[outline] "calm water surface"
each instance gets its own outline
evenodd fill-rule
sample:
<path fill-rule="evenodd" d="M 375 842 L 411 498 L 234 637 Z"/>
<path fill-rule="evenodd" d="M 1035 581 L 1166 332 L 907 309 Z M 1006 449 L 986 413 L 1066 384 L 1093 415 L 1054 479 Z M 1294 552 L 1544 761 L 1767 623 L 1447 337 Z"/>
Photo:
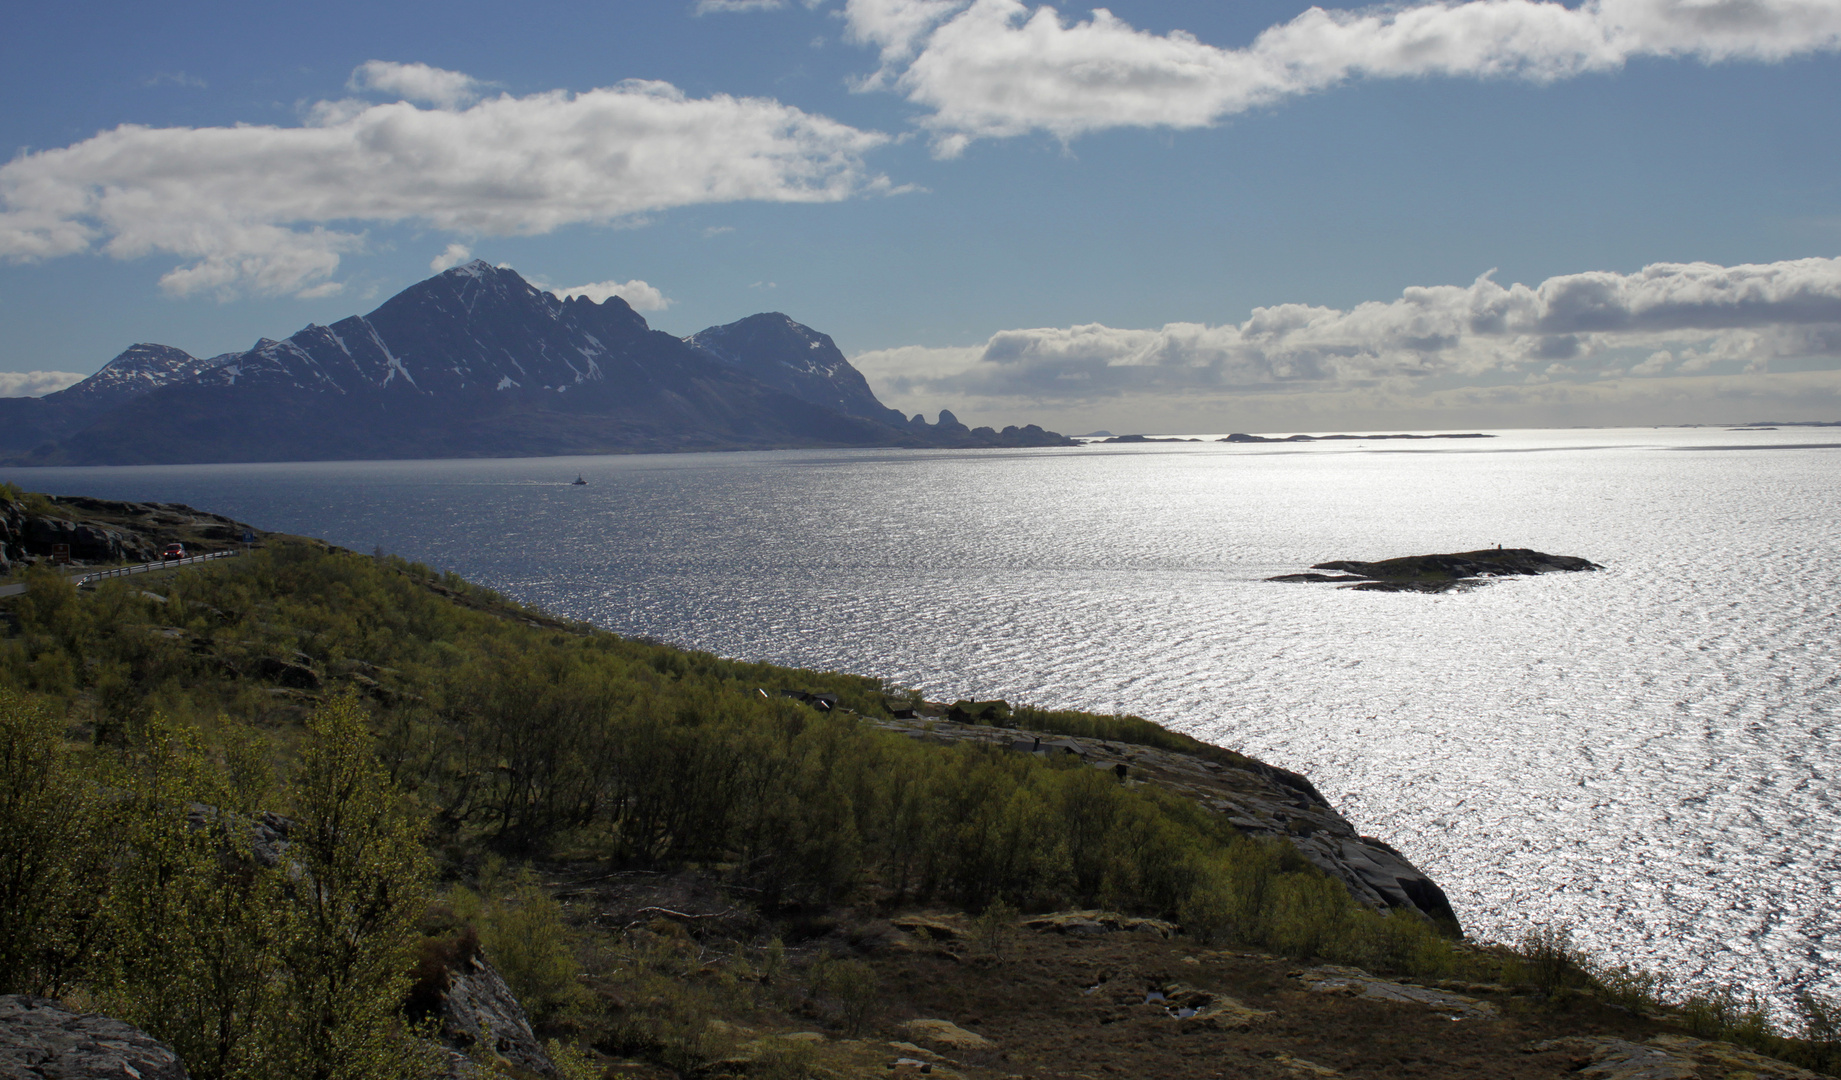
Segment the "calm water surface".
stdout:
<path fill-rule="evenodd" d="M 1832 429 L 1512 432 L 1486 442 L 1226 446 L 1208 443 L 1007 452 L 797 452 L 470 461 L 16 470 L 8 476 L 35 490 L 192 503 L 262 525 L 423 560 L 575 618 L 740 657 L 878 675 L 941 697 L 998 696 L 1056 706 L 1130 711 L 1303 772 L 1364 831 L 1392 842 L 1443 884 L 1473 935 L 1512 939 L 1533 920 L 1568 919 L 1588 947 L 1696 980 L 1722 980 L 1776 995 L 1806 984 L 1841 992 L 1841 808 L 1837 802 L 1841 533 L 1841 448 Z M 1320 561 L 1471 549 L 1500 543 L 1589 558 L 1607 571 L 1512 581 L 1448 596 L 1374 594 L 1260 580 Z"/>

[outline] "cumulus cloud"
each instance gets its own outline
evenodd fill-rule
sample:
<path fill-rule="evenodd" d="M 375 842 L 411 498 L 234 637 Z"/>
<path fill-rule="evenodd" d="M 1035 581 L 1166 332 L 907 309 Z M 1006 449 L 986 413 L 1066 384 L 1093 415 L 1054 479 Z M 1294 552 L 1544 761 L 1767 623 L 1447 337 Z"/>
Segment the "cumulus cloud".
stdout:
<path fill-rule="evenodd" d="M 480 96 L 485 84 L 463 73 L 437 68 L 421 63 L 400 63 L 371 59 L 354 70 L 347 84 L 348 89 L 359 92 L 371 91 L 395 96 L 402 100 L 419 102 L 450 109 L 470 104 Z"/>
<path fill-rule="evenodd" d="M 365 245 L 364 225 L 409 222 L 476 235 L 534 235 L 572 224 L 630 222 L 643 213 L 686 205 L 738 201 L 828 202 L 889 188 L 886 179 L 866 169 L 863 155 L 888 139 L 772 100 L 721 95 L 694 99 L 662 81 L 629 81 L 601 89 L 486 98 L 464 108 L 352 102 L 320 103 L 301 127 L 162 128 L 124 125 L 67 147 L 21 155 L 0 167 L 0 257 L 18 261 L 98 251 L 123 260 L 162 253 L 188 260 L 161 278 L 170 293 L 326 294 L 343 255 Z M 408 65 L 364 66 L 363 86 L 429 95 L 441 92 L 438 78 L 412 88 Z"/>
<path fill-rule="evenodd" d="M 605 301 L 609 296 L 619 296 L 635 310 L 642 312 L 666 310 L 672 302 L 657 288 L 642 280 L 635 279 L 624 282 L 606 281 L 552 290 L 559 298 L 584 297 L 598 304 Z"/>
<path fill-rule="evenodd" d="M 64 389 L 84 379 L 84 375 L 75 373 L 47 371 L 7 372 L 0 371 L 0 398 L 15 397 L 38 397 Z"/>
<path fill-rule="evenodd" d="M 448 244 L 443 252 L 430 261 L 429 267 L 431 271 L 438 273 L 469 261 L 472 257 L 471 248 L 457 242 Z"/>
<path fill-rule="evenodd" d="M 1180 30 L 1161 35 L 1137 30 L 1101 7 L 1085 21 L 1066 22 L 1051 6 L 1030 8 L 1020 0 L 848 0 L 845 11 L 850 40 L 879 47 L 882 66 L 862 87 L 892 87 L 933 112 L 921 122 L 936 133 L 936 151 L 950 157 L 973 139 L 1044 131 L 1066 139 L 1094 130 L 1124 126 L 1198 127 L 1246 110 L 1358 78 L 1507 77 L 1543 82 L 1616 68 L 1636 57 L 1688 57 L 1704 62 L 1738 60 L 1772 61 L 1841 47 L 1841 7 L 1829 0 L 1592 0 L 1572 8 L 1550 0 L 1450 0 L 1349 10 L 1310 9 L 1288 22 L 1270 27 L 1244 48 L 1216 47 Z"/>
<path fill-rule="evenodd" d="M 1672 374 L 1769 372 L 1773 362 L 1792 359 L 1832 367 L 1841 361 L 1841 259 L 1812 258 L 1759 265 L 1654 264 L 1634 273 L 1590 272 L 1552 277 L 1536 285 L 1500 285 L 1487 273 L 1468 285 L 1409 287 L 1397 300 L 1365 302 L 1347 310 L 1300 304 L 1256 308 L 1239 324 L 1172 323 L 1156 329 L 1115 328 L 1099 324 L 1001 331 L 974 348 L 906 348 L 868 353 L 853 359 L 897 407 L 970 399 L 1057 406 L 1188 397 L 1418 393 L 1545 382 L 1599 380 L 1605 370 L 1640 377 Z"/>

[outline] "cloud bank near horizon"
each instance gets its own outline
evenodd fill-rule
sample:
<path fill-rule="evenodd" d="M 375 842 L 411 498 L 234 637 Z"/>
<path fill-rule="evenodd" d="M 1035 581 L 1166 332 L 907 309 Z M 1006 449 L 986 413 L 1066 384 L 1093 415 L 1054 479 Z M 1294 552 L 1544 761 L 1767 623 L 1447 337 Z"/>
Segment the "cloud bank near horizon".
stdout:
<path fill-rule="evenodd" d="M 865 153 L 889 139 L 767 98 L 690 97 L 665 82 L 632 80 L 595 90 L 481 98 L 485 85 L 459 72 L 371 60 L 352 73 L 351 88 L 398 96 L 393 102 L 322 101 L 307 109 L 301 127 L 155 128 L 126 124 L 64 148 L 26 153 L 0 167 L 0 257 L 21 262 L 97 251 L 122 260 L 163 253 L 187 261 L 160 278 L 168 294 L 330 296 L 341 256 L 365 247 L 364 226 L 410 222 L 469 235 L 534 235 L 577 224 L 617 224 L 673 207 L 735 201 L 827 202 L 890 187 L 863 163 Z"/>
<path fill-rule="evenodd" d="M 973 140 L 1043 132 L 1067 140 L 1086 133 L 1116 127 L 1200 128 L 1239 113 L 1362 78 L 1465 77 L 1550 81 L 1616 69 L 1636 58 L 1690 58 L 1704 63 L 1778 60 L 1841 48 L 1841 7 L 1827 0 L 1591 0 L 1572 9 L 1550 0 L 1466 0 L 1328 10 L 1317 7 L 1262 32 L 1246 48 L 1219 48 L 1180 30 L 1161 35 L 1135 29 L 1102 7 L 1084 21 L 1064 21 L 1053 6 L 1030 7 L 1021 0 L 846 0 L 847 38 L 879 49 L 880 69 L 860 83 L 860 89 L 891 89 L 930 111 L 919 123 L 933 133 L 936 154 L 955 157 Z"/>
<path fill-rule="evenodd" d="M 1841 417 L 1841 259 L 1811 258 L 1758 265 L 1652 264 L 1635 273 L 1587 272 L 1504 286 L 1487 273 L 1467 286 L 1414 286 L 1392 301 L 1370 301 L 1346 310 L 1295 303 L 1258 308 L 1239 324 L 1174 323 L 1150 330 L 1096 324 L 1000 331 L 979 347 L 908 347 L 868 352 L 852 358 L 888 403 L 904 410 L 951 408 L 981 415 L 1136 416 L 1198 414 L 1234 409 L 1301 415 L 1335 411 L 1406 415 L 1417 409 L 1545 407 L 1730 398 L 1777 387 L 1804 408 L 1826 408 Z"/>
<path fill-rule="evenodd" d="M 23 397 L 39 397 L 64 389 L 81 381 L 88 376 L 77 373 L 50 371 L 0 372 L 0 398 Z"/>

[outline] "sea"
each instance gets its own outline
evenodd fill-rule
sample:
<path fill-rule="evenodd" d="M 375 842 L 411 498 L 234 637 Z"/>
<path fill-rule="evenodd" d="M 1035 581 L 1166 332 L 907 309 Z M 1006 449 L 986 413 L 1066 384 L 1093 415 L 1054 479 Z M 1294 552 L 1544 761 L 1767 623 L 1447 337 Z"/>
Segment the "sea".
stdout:
<path fill-rule="evenodd" d="M 258 525 L 414 559 L 602 628 L 754 660 L 872 675 L 936 699 L 989 698 L 1141 716 L 1303 773 L 1365 833 L 1385 839 L 1440 883 L 1473 938 L 1512 942 L 1536 926 L 1565 926 L 1588 954 L 1665 973 L 1681 988 L 1728 988 L 1784 1007 L 1797 990 L 1841 994 L 1841 613 L 1841 430 L 1671 428 L 1499 431 L 1490 439 L 1228 444 L 1208 440 L 1007 451 L 802 451 L 546 458 L 6 470 L 5 476 L 32 490 L 193 504 Z M 1442 595 L 1376 593 L 1265 580 L 1321 563 L 1500 546 L 1589 558 L 1603 571 L 1516 578 Z"/>

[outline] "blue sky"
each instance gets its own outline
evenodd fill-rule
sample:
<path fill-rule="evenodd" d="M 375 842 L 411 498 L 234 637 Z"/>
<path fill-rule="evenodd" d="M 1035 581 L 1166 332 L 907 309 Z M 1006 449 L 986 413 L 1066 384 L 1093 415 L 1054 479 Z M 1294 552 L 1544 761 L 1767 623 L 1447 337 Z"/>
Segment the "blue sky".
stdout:
<path fill-rule="evenodd" d="M 44 392 L 142 340 L 211 355 L 367 309 L 461 254 L 507 264 L 546 287 L 622 291 L 657 327 L 679 334 L 775 309 L 833 335 L 891 405 L 989 423 L 1038 422 L 1065 430 L 1318 430 L 1841 418 L 1841 1 L 1826 0 L 1606 0 L 1581 6 L 1498 0 L 1308 11 L 1302 3 L 1115 3 L 1103 12 L 999 0 L 694 1 L 641 4 L 48 5 L 11 11 L 0 47 L 0 125 L 12 150 L 0 184 L 0 393 Z"/>

